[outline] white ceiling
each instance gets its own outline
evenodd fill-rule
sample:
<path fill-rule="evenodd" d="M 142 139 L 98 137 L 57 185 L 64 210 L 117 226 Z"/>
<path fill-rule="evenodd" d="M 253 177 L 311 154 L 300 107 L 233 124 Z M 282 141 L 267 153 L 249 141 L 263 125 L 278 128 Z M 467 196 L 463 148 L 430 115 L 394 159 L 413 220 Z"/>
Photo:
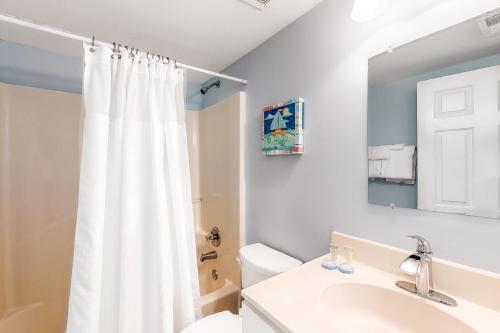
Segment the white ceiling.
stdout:
<path fill-rule="evenodd" d="M 96 39 L 111 42 L 117 42 L 174 58 L 184 63 L 213 70 L 220 71 L 259 45 L 323 0 L 271 0 L 270 4 L 262 11 L 257 10 L 239 0 L 72 0 L 65 1 L 57 0 L 2 0 L 0 12 L 67 30 L 73 33 L 89 36 L 95 35 Z M 76 42 L 0 22 L 0 38 L 7 40 L 49 49 L 68 54 L 79 55 L 81 51 L 80 45 Z M 195 82 L 202 82 L 209 77 L 190 73 L 189 80 Z"/>
<path fill-rule="evenodd" d="M 445 0 L 389 0 L 390 5 L 384 13 L 378 18 L 375 20 L 379 20 L 387 22 L 404 21 L 413 18 L 423 13 L 433 7 L 441 3 L 447 1 Z"/>
<path fill-rule="evenodd" d="M 369 60 L 369 81 L 370 85 L 381 85 L 428 72 L 445 67 L 488 56 L 500 53 L 500 34 L 490 37 L 485 37 L 479 28 L 476 19 L 472 19 L 434 34 L 395 49 L 392 53 L 384 53 Z"/>

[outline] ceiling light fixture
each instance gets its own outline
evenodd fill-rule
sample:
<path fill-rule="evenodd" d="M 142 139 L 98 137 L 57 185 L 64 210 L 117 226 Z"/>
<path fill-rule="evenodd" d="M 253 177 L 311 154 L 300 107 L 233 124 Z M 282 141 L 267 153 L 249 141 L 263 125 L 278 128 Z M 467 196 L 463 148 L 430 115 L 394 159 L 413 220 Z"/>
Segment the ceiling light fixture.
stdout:
<path fill-rule="evenodd" d="M 389 0 L 355 0 L 354 3 L 352 12 L 351 17 L 353 21 L 360 22 L 365 22 L 373 19 L 377 17 L 383 13 L 387 9 L 389 5 Z"/>

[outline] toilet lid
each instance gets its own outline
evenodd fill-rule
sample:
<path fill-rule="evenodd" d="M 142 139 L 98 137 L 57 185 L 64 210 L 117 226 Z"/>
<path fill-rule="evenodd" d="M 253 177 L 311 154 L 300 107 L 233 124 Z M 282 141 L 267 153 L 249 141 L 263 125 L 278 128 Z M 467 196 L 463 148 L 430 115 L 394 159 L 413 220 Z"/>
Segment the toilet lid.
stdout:
<path fill-rule="evenodd" d="M 235 315 L 228 311 L 217 313 L 206 317 L 196 322 L 185 329 L 180 333 L 242 333 L 242 325 L 241 320 L 239 316 Z"/>
<path fill-rule="evenodd" d="M 257 271 L 268 276 L 273 276 L 284 272 L 301 265 L 302 262 L 281 252 L 260 243 L 254 243 L 256 244 L 247 245 L 240 249 L 240 257 L 243 263 L 251 267 Z"/>

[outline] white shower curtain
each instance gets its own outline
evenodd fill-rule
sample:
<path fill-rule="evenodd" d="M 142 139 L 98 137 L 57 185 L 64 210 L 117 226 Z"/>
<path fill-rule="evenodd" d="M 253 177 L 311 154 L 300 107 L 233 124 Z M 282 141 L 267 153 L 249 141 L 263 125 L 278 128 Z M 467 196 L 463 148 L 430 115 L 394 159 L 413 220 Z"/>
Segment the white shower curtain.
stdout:
<path fill-rule="evenodd" d="M 108 47 L 96 46 L 94 52 L 85 44 L 85 60 L 83 93 L 85 113 L 82 152 L 79 201 L 67 333 L 164 333 L 177 332 L 200 317 L 200 302 L 190 184 L 184 111 L 183 72 L 175 67 L 173 63 L 165 64 L 157 59 L 148 60 L 145 55 L 130 57 L 126 50 L 121 50 L 121 60 Z"/>

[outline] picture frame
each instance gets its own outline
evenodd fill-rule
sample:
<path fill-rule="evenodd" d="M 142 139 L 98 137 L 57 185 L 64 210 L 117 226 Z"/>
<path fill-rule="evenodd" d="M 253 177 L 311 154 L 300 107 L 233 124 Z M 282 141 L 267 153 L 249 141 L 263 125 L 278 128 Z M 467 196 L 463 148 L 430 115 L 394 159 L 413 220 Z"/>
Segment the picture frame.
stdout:
<path fill-rule="evenodd" d="M 265 156 L 304 154 L 304 149 L 303 131 L 304 127 L 304 98 L 297 98 L 275 105 L 268 106 L 263 109 L 262 124 L 262 151 Z"/>

